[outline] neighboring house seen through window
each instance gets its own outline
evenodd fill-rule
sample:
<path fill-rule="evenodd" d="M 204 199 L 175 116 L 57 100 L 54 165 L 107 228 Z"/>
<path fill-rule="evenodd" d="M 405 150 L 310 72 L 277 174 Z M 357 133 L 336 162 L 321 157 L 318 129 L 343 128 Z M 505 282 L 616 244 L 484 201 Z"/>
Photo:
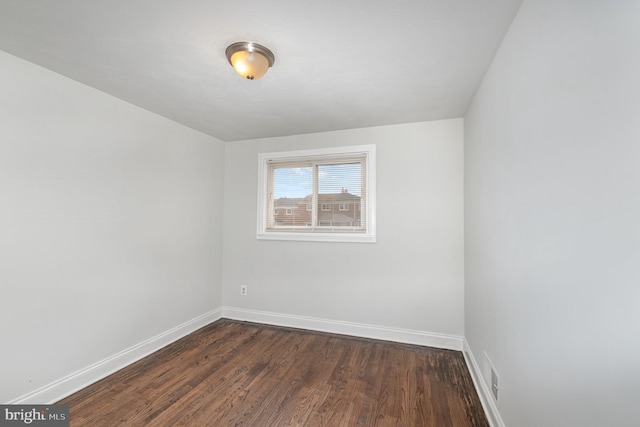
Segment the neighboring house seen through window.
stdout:
<path fill-rule="evenodd" d="M 259 208 L 257 238 L 262 239 L 375 242 L 375 145 L 259 154 L 260 177 L 258 203 Z"/>

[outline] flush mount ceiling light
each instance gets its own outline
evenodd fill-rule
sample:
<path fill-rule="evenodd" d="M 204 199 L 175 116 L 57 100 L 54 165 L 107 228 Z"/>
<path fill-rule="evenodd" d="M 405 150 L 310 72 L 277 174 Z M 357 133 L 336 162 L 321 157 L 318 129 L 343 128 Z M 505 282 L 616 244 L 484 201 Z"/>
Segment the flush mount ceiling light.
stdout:
<path fill-rule="evenodd" d="M 226 56 L 232 66 L 239 75 L 250 80 L 256 80 L 262 77 L 274 63 L 275 59 L 274 54 L 267 48 L 256 43 L 248 42 L 238 42 L 232 44 L 226 48 Z"/>

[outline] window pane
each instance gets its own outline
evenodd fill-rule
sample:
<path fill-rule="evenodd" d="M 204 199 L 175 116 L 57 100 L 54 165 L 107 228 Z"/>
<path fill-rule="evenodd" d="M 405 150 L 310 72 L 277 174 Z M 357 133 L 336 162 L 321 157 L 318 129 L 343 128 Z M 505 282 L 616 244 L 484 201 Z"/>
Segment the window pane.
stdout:
<path fill-rule="evenodd" d="M 318 206 L 318 225 L 328 227 L 360 227 L 364 226 L 361 213 L 361 205 L 364 198 L 362 172 L 362 163 L 318 165 Z"/>
<path fill-rule="evenodd" d="M 273 204 L 271 207 L 273 215 L 273 224 L 277 227 L 292 227 L 311 226 L 312 212 L 306 207 L 311 204 L 313 187 L 313 170 L 311 166 L 304 167 L 274 167 L 273 172 Z"/>

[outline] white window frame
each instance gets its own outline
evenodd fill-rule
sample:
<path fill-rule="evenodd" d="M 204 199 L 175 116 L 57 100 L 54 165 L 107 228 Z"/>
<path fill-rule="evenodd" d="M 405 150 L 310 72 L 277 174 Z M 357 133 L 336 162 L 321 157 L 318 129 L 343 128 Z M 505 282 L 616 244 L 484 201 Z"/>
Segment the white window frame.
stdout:
<path fill-rule="evenodd" d="M 340 203 L 339 206 L 339 211 L 348 211 L 349 209 L 348 204 L 346 203 Z"/>
<path fill-rule="evenodd" d="M 257 239 L 266 240 L 320 241 L 325 242 L 361 242 L 374 243 L 376 239 L 376 145 L 364 145 L 281 152 L 263 153 L 258 154 L 258 195 L 257 224 Z M 275 231 L 267 229 L 267 217 L 268 203 L 272 195 L 268 194 L 269 189 L 269 164 L 275 162 L 312 160 L 331 161 L 337 161 L 341 158 L 355 157 L 366 155 L 365 169 L 363 172 L 366 190 L 366 214 L 364 231 L 351 232 L 347 230 L 339 232 L 324 232 L 320 230 L 304 230 Z"/>

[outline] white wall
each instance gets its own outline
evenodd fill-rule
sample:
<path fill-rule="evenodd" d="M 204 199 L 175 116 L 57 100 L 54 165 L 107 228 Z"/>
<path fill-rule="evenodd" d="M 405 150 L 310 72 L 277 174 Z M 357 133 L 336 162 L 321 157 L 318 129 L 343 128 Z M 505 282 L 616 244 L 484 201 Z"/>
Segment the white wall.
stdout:
<path fill-rule="evenodd" d="M 0 337 L 0 402 L 7 402 L 217 307 L 221 304 L 222 217 L 224 146 L 221 142 L 0 51 Z"/>
<path fill-rule="evenodd" d="M 482 366 L 486 350 L 500 374 L 500 413 L 508 426 L 637 426 L 640 419 L 640 166 L 640 7 L 639 1 L 525 0 L 465 117 L 465 185 L 466 335 L 475 356 Z"/>
<path fill-rule="evenodd" d="M 463 336 L 463 211 L 462 198 L 463 124 L 461 119 L 282 137 L 229 143 L 226 148 L 224 221 L 223 300 L 225 306 L 342 321 Z M 362 144 L 377 144 L 377 243 L 339 243 L 274 241 L 256 240 L 257 168 L 258 153 Z M 248 285 L 248 296 L 240 296 L 240 285 Z"/>

